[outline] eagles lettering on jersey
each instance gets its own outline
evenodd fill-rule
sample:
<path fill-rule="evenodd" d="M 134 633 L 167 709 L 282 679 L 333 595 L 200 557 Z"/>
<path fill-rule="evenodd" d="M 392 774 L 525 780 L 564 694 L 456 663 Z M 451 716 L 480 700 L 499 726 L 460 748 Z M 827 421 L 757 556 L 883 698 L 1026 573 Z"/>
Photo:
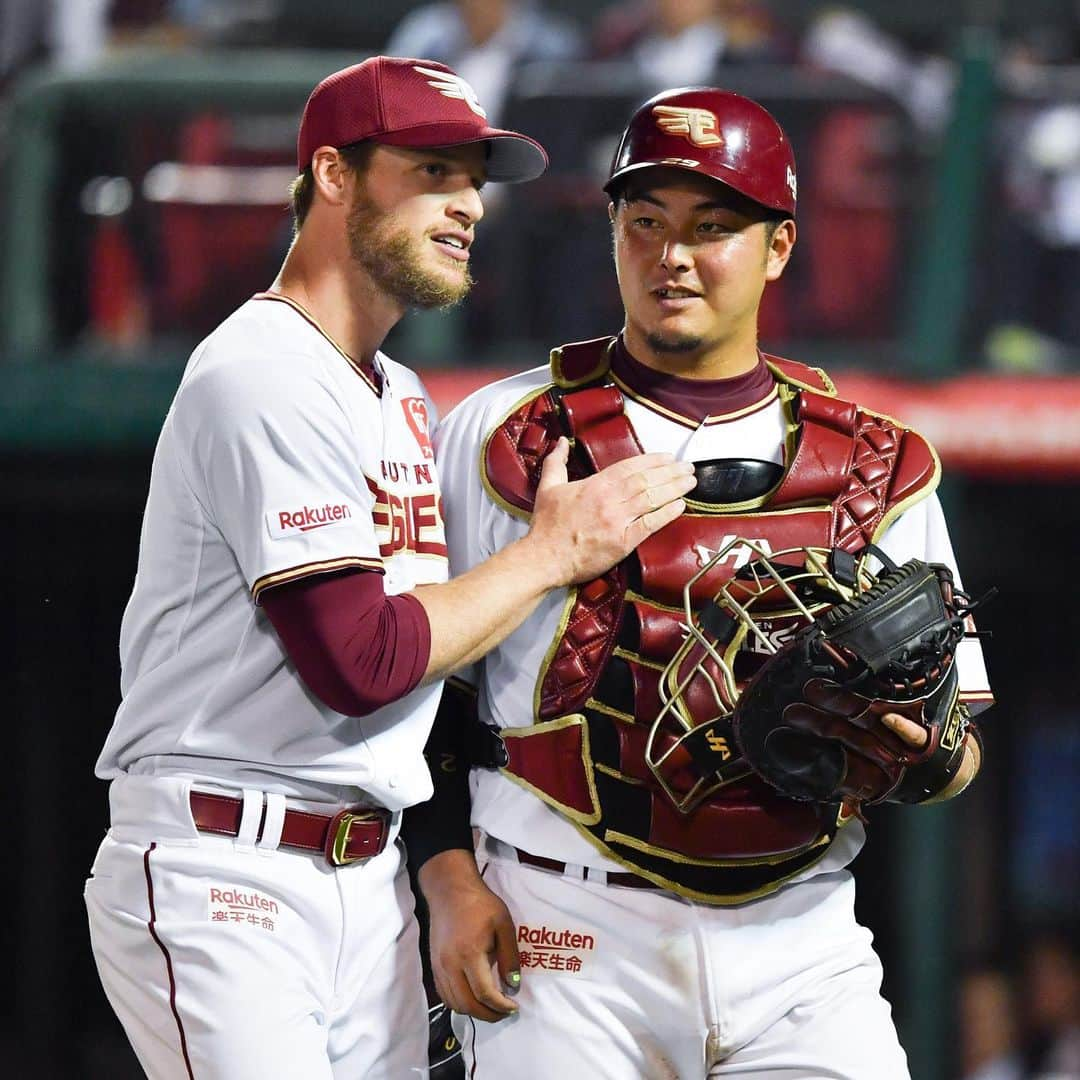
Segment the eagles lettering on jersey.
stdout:
<path fill-rule="evenodd" d="M 369 477 L 365 477 L 368 487 L 375 499 L 372 515 L 379 541 L 379 554 L 384 559 L 405 552 L 447 559 L 442 501 L 434 485 L 426 492 L 411 494 L 397 494 L 383 488 Z M 428 466 L 415 466 L 418 470 Z"/>
<path fill-rule="evenodd" d="M 384 559 L 404 553 L 447 559 L 443 508 L 435 473 L 434 454 L 431 442 L 427 404 L 423 397 L 413 396 L 400 399 L 401 411 L 407 427 L 424 461 L 381 459 L 379 465 L 380 481 L 365 475 L 365 481 L 375 500 L 372 515 L 379 544 L 379 554 Z"/>

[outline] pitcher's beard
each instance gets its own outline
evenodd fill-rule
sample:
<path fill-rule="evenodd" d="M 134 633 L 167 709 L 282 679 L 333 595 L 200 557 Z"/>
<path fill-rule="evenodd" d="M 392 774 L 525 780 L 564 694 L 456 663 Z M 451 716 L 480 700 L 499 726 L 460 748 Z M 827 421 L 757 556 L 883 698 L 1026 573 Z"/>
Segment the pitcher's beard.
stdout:
<path fill-rule="evenodd" d="M 394 218 L 377 209 L 369 200 L 358 195 L 347 219 L 347 238 L 351 256 L 369 275 L 380 289 L 407 308 L 428 309 L 451 306 L 462 300 L 472 287 L 473 281 L 466 265 L 457 276 L 449 272 L 443 274 L 425 265 L 423 256 L 426 240 L 413 237 L 404 229 L 396 226 Z"/>

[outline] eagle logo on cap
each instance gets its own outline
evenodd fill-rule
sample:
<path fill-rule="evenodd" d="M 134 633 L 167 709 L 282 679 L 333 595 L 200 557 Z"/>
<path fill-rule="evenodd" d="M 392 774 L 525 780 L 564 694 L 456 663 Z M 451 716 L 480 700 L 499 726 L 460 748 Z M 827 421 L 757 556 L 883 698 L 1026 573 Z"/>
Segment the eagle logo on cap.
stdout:
<path fill-rule="evenodd" d="M 683 136 L 694 145 L 704 147 L 720 144 L 723 140 L 718 130 L 718 121 L 716 115 L 709 110 L 702 108 L 659 105 L 654 107 L 653 112 L 659 126 L 665 133 Z"/>
<path fill-rule="evenodd" d="M 483 118 L 487 119 L 487 113 L 480 105 L 474 90 L 464 79 L 453 73 L 414 65 L 414 70 L 418 73 L 429 78 L 428 85 L 446 97 L 464 101 L 471 111 Z"/>

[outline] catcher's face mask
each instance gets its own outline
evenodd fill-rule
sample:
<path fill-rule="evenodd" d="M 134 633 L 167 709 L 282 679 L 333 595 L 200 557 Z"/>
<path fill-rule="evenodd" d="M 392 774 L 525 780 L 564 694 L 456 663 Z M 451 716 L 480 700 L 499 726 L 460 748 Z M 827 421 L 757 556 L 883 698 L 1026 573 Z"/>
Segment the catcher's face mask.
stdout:
<path fill-rule="evenodd" d="M 870 588 L 875 580 L 864 557 L 858 559 L 841 550 L 801 546 L 772 552 L 757 542 L 736 537 L 716 552 L 683 588 L 686 638 L 663 672 L 660 682 L 661 709 L 649 732 L 645 760 L 663 789 L 681 813 L 689 813 L 716 789 L 747 776 L 751 770 L 737 751 L 728 721 L 734 711 L 742 685 L 754 669 L 828 609 Z M 747 560 L 705 605 L 696 610 L 691 597 L 698 582 L 733 555 Z"/>

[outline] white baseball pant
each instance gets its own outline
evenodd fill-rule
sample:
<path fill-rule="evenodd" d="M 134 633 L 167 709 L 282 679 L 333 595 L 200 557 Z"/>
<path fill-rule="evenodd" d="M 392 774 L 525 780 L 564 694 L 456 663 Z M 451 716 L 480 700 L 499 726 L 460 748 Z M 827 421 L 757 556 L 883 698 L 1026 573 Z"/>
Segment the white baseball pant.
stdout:
<path fill-rule="evenodd" d="M 93 950 L 102 983 L 147 1075 L 155 1080 L 360 1080 L 400 1080 L 427 1076 L 427 1005 L 422 987 L 413 904 L 400 847 L 394 843 L 372 860 L 334 869 L 321 857 L 277 847 L 284 798 L 268 794 L 265 837 L 254 843 L 264 794 L 247 790 L 241 835 L 235 839 L 197 832 L 190 815 L 188 781 L 127 776 L 114 782 L 111 792 L 112 826 L 100 849 L 85 891 Z M 302 809 L 332 814 L 340 807 L 304 803 Z"/>
<path fill-rule="evenodd" d="M 488 840 L 479 853 L 485 882 L 506 901 L 517 926 L 522 975 L 517 1016 L 492 1024 L 455 1017 L 469 1080 L 559 1080 L 586 1075 L 592 1080 L 697 1080 L 733 1077 L 751 1080 L 909 1080 L 887 1002 L 880 996 L 881 965 L 871 946 L 871 934 L 854 920 L 854 881 L 846 871 L 821 875 L 762 899 L 734 907 L 702 906 L 661 892 L 613 886 L 519 864 L 507 846 Z"/>

